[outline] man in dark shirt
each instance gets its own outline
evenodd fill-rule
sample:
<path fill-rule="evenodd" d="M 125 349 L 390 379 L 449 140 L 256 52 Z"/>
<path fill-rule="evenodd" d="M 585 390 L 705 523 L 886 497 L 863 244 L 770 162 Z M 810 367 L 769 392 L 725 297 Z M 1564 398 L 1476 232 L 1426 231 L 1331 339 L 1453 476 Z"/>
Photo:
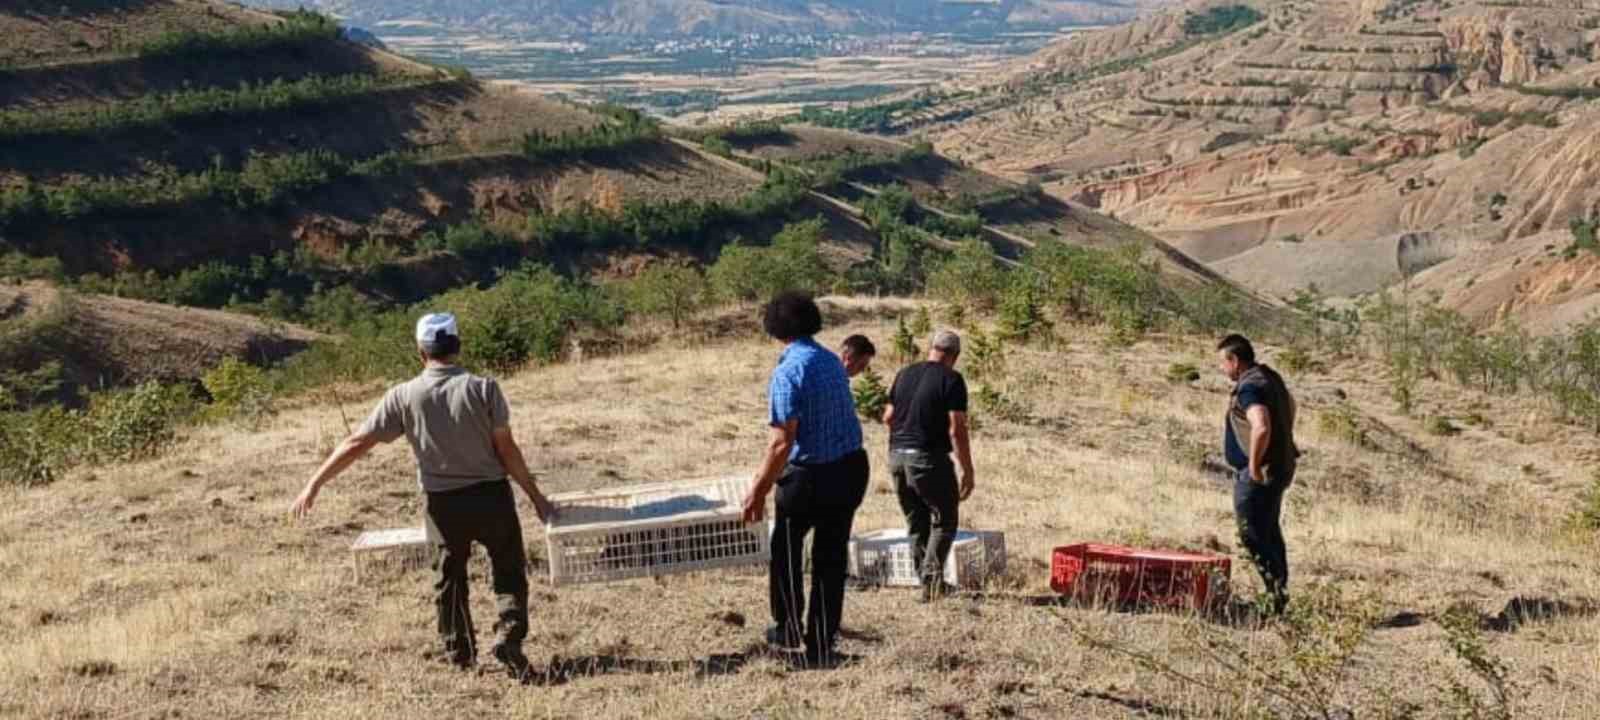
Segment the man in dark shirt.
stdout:
<path fill-rule="evenodd" d="M 1218 344 L 1221 368 L 1234 385 L 1224 425 L 1224 448 L 1227 461 L 1235 472 L 1233 492 L 1235 512 L 1241 539 L 1263 579 L 1272 612 L 1281 613 L 1287 605 L 1289 572 L 1286 545 L 1281 526 L 1283 495 L 1293 481 L 1299 452 L 1292 435 L 1297 407 L 1281 376 L 1271 368 L 1257 363 L 1251 342 L 1239 335 L 1230 335 Z"/>
<path fill-rule="evenodd" d="M 967 417 L 968 395 L 964 378 L 953 369 L 960 354 L 960 338 L 954 332 L 942 331 L 934 336 L 927 361 L 904 368 L 895 379 L 883 420 L 890 428 L 890 465 L 900 504 L 906 516 L 912 543 L 912 555 L 922 580 L 924 602 L 936 599 L 953 589 L 944 582 L 944 567 L 957 531 L 959 517 L 958 505 L 972 494 L 975 480 L 970 451 Z M 960 465 L 960 481 L 958 486 L 952 451 Z"/>

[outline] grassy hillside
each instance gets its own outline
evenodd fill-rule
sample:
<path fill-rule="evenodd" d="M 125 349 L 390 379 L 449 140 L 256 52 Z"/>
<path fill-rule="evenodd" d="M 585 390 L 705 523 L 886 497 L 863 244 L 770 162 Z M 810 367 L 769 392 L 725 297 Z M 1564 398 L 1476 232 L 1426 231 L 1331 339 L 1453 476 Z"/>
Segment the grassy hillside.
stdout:
<path fill-rule="evenodd" d="M 458 674 L 421 660 L 432 639 L 427 571 L 381 570 L 355 583 L 346 547 L 360 530 L 415 524 L 420 508 L 404 444 L 386 447 L 329 488 L 307 523 L 285 523 L 282 514 L 302 478 L 377 396 L 378 385 L 348 387 L 282 413 L 253 433 L 225 427 L 192 431 L 161 460 L 93 469 L 94 483 L 66 482 L 17 494 L 0 509 L 0 532 L 15 581 L 0 588 L 0 638 L 8 643 L 0 685 L 7 712 L 29 717 L 181 712 L 291 717 L 422 716 L 444 704 L 463 712 L 571 717 L 1191 717 L 1305 717 L 1316 702 L 1366 717 L 1414 706 L 1413 718 L 1496 712 L 1493 688 L 1451 649 L 1452 637 L 1511 685 L 1512 717 L 1582 718 L 1598 702 L 1593 598 L 1600 595 L 1592 534 L 1572 534 L 1569 523 L 1600 441 L 1555 423 L 1526 397 L 1491 397 L 1429 382 L 1417 418 L 1391 413 L 1379 369 L 1353 356 L 1289 377 L 1303 404 L 1300 438 L 1308 454 L 1285 511 L 1296 591 L 1305 601 L 1337 591 L 1343 602 L 1309 612 L 1307 623 L 1261 628 L 1160 613 L 1130 614 L 1052 605 L 1046 565 L 1051 547 L 1090 539 L 1233 552 L 1230 497 L 1213 469 L 1225 384 L 1212 374 L 1209 336 L 1159 335 L 1126 347 L 1092 329 L 1063 327 L 1061 342 L 1008 346 L 1003 364 L 967 359 L 964 370 L 1011 402 L 975 407 L 978 492 L 962 512 L 968 526 L 1006 531 L 1010 571 L 983 593 L 922 607 L 906 591 L 850 591 L 842 647 L 858 661 L 840 670 L 804 670 L 757 649 L 765 614 L 765 578 L 737 572 L 556 590 L 544 582 L 539 526 L 523 512 L 535 567 L 531 655 L 544 677 L 524 688 L 493 672 Z M 762 386 L 777 346 L 754 338 L 755 316 L 748 310 L 700 316 L 660 350 L 541 369 L 505 378 L 517 435 L 553 492 L 748 472 L 763 442 Z M 826 343 L 858 330 L 888 342 L 908 304 L 842 300 L 829 303 Z M 874 479 L 856 528 L 896 527 L 901 522 L 885 473 L 883 430 L 868 427 Z M 1422 415 L 1498 417 L 1450 436 L 1434 434 Z M 1242 599 L 1259 586 L 1237 555 L 1233 577 Z M 474 612 L 489 617 L 489 597 L 475 584 Z M 1231 670 L 1222 662 L 1252 663 L 1260 672 Z M 1282 348 L 1267 348 L 1268 362 L 1285 363 Z M 1194 382 L 1173 366 L 1199 367 Z M 895 368 L 888 351 L 877 368 Z"/>

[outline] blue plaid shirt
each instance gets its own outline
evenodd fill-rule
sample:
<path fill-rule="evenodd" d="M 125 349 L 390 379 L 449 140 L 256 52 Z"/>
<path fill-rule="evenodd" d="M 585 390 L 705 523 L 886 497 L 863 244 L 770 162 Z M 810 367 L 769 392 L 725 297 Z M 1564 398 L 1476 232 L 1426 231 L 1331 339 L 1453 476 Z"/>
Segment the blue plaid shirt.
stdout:
<path fill-rule="evenodd" d="M 770 424 L 779 428 L 794 418 L 799 420 L 795 441 L 790 454 L 790 462 L 801 464 L 823 464 L 832 462 L 863 448 L 862 430 L 856 412 L 847 374 L 840 359 L 809 337 L 791 342 L 785 349 L 771 376 L 769 388 Z"/>

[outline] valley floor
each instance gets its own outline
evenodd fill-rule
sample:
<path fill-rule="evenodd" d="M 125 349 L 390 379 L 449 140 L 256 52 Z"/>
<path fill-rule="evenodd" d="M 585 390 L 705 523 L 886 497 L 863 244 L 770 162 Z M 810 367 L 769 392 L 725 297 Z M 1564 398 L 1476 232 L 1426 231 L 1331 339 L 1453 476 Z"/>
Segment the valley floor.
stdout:
<path fill-rule="evenodd" d="M 200 428 L 160 461 L 95 470 L 41 489 L 6 491 L 0 516 L 0 716 L 96 718 L 533 716 L 538 717 L 1233 717 L 1254 710 L 1077 640 L 1085 632 L 1155 656 L 1207 682 L 1228 683 L 1196 639 L 1217 634 L 1266 657 L 1282 657 L 1275 633 L 1165 614 L 1125 614 L 1030 604 L 1049 595 L 1047 559 L 1053 546 L 1091 540 L 1234 551 L 1228 487 L 1200 461 L 1217 443 L 1226 391 L 1205 338 L 1155 337 L 1121 349 L 1093 331 L 1063 327 L 1057 348 L 1011 347 L 1001 390 L 1019 409 L 1016 422 L 981 413 L 975 443 L 979 490 L 963 511 L 964 525 L 1006 531 L 1011 571 L 986 594 L 925 606 L 901 590 L 850 592 L 843 649 L 860 660 L 835 670 L 801 670 L 757 650 L 766 614 L 764 575 L 738 572 L 556 589 L 544 578 L 542 531 L 523 507 L 534 565 L 532 659 L 550 670 L 544 682 L 520 687 L 496 672 L 458 673 L 424 662 L 433 639 L 429 572 L 386 571 L 354 581 L 347 546 L 361 530 L 415 524 L 421 508 L 405 443 L 387 446 L 328 487 L 309 521 L 289 522 L 284 511 L 305 477 L 378 396 L 377 386 L 326 393 L 284 411 L 260 430 Z M 1489 655 L 1507 660 L 1527 717 L 1585 718 L 1600 706 L 1600 619 L 1585 613 L 1586 599 L 1600 597 L 1600 565 L 1594 545 L 1565 533 L 1562 519 L 1589 478 L 1600 444 L 1594 436 L 1552 424 L 1516 399 L 1482 399 L 1430 384 L 1417 415 L 1488 415 L 1496 423 L 1449 438 L 1427 434 L 1422 420 L 1395 416 L 1371 367 L 1333 365 L 1326 373 L 1288 378 L 1302 400 L 1301 440 L 1308 453 L 1285 516 L 1297 590 L 1324 583 L 1380 603 L 1380 620 L 1334 693 L 1340 703 L 1374 709 L 1389 695 L 1417 704 L 1422 718 L 1444 713 L 1441 688 L 1454 680 L 1487 695 L 1451 654 L 1436 618 L 1461 603 L 1492 617 L 1516 597 L 1566 602 L 1566 614 L 1483 634 Z M 742 319 L 732 330 L 633 354 L 526 371 L 506 380 L 517 435 L 548 492 L 751 472 L 764 440 L 764 380 L 780 349 Z M 830 306 L 826 343 L 863 331 L 880 340 L 879 371 L 892 376 L 891 340 L 898 304 L 839 299 Z M 879 427 L 868 427 L 874 486 L 858 516 L 857 531 L 899 526 Z M 474 568 L 474 608 L 483 638 L 493 617 L 482 567 Z M 1165 378 L 1174 362 L 1195 365 L 1203 379 L 1176 385 Z M 1246 596 L 1260 586 L 1252 571 L 1236 559 L 1235 590 Z M 1368 435 L 1363 447 L 1347 442 L 1349 426 Z"/>

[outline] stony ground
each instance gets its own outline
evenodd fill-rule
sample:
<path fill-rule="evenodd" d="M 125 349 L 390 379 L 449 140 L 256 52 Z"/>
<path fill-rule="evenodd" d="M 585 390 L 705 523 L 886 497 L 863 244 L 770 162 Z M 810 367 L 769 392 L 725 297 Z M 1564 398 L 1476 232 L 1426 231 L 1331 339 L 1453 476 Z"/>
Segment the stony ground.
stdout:
<path fill-rule="evenodd" d="M 841 669 L 804 669 L 758 649 L 766 601 L 760 574 L 733 572 L 568 588 L 548 584 L 542 532 L 524 511 L 534 568 L 533 635 L 527 648 L 543 675 L 525 687 L 494 671 L 458 673 L 424 661 L 433 634 L 427 570 L 378 569 L 356 582 L 347 548 L 359 531 L 417 523 L 420 505 L 404 443 L 385 448 L 329 487 L 310 520 L 290 523 L 284 510 L 307 474 L 378 396 L 378 387 L 350 388 L 295 402 L 260 430 L 229 426 L 193 430 L 176 451 L 150 464 L 99 469 L 38 490 L 8 490 L 0 509 L 0 627 L 0 715 L 22 717 L 420 717 L 437 713 L 569 717 L 1237 717 L 1255 712 L 1292 717 L 1282 704 L 1265 705 L 1263 684 L 1234 681 L 1205 641 L 1226 642 L 1257 662 L 1287 663 L 1280 632 L 1177 615 L 1120 613 L 1049 605 L 1047 560 L 1052 546 L 1091 540 L 1233 552 L 1230 502 L 1223 482 L 1204 467 L 1226 395 L 1203 338 L 1159 337 L 1124 349 L 1094 331 L 1066 327 L 1052 347 L 1013 347 L 999 389 L 1014 405 L 1011 421 L 981 412 L 975 441 L 979 490 L 963 513 L 969 526 L 1006 531 L 1010 570 L 983 593 L 923 607 L 901 590 L 854 591 L 848 597 L 844 648 L 855 660 Z M 1600 627 L 1586 598 L 1600 597 L 1595 545 L 1562 529 L 1600 442 L 1547 421 L 1540 411 L 1430 385 L 1417 419 L 1394 416 L 1375 371 L 1353 364 L 1290 379 L 1304 401 L 1305 466 L 1285 513 L 1297 589 L 1335 585 L 1350 605 L 1371 601 L 1376 611 L 1350 666 L 1318 696 L 1358 707 L 1357 718 L 1410 701 L 1421 718 L 1446 715 L 1441 693 L 1453 681 L 1486 698 L 1488 691 L 1451 656 L 1437 618 L 1458 604 L 1480 612 L 1488 627 L 1512 599 L 1556 613 L 1480 635 L 1490 656 L 1508 662 L 1523 717 L 1584 718 L 1600 703 Z M 507 379 L 517 436 L 552 492 L 751 472 L 763 442 L 764 377 L 780 349 L 737 321 L 636 354 L 527 371 Z M 823 340 L 862 330 L 879 339 L 886 374 L 895 305 L 841 301 Z M 869 427 L 874 485 L 858 517 L 859 530 L 897 526 L 899 517 L 886 481 L 883 431 Z M 1420 416 L 1474 412 L 1499 420 L 1450 438 L 1428 435 Z M 491 609 L 481 566 L 474 570 L 475 611 L 486 634 Z M 1194 363 L 1202 379 L 1175 385 L 1164 378 L 1172 363 Z M 1241 597 L 1260 586 L 1242 564 L 1233 577 Z M 1129 656 L 1143 653 L 1190 679 L 1155 672 Z M 1351 425 L 1369 438 L 1360 448 L 1345 438 Z M 1084 636 L 1111 643 L 1117 650 L 1093 649 Z"/>

